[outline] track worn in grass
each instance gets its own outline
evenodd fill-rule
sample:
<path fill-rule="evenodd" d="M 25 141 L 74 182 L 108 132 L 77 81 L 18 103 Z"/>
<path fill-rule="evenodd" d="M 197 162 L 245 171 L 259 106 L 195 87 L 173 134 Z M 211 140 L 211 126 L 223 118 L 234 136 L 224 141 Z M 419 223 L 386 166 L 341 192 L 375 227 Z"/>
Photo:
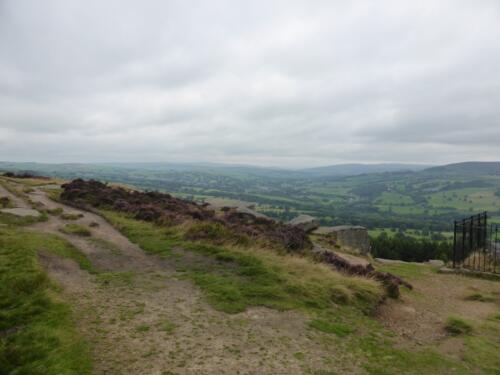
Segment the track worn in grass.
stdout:
<path fill-rule="evenodd" d="M 56 286 L 49 280 L 46 274 L 38 264 L 37 259 L 38 250 L 45 249 L 63 257 L 74 259 L 83 268 L 91 270 L 91 266 L 87 259 L 70 245 L 56 236 L 23 231 L 11 228 L 0 228 L 0 374 L 36 374 L 53 375 L 68 374 L 83 375 L 92 373 L 91 364 L 86 345 L 75 331 L 69 306 L 59 300 Z"/>
<path fill-rule="evenodd" d="M 383 297 L 383 291 L 375 281 L 356 277 L 347 277 L 332 271 L 327 267 L 296 256 L 276 254 L 269 250 L 231 246 L 220 246 L 194 241 L 185 240 L 185 233 L 190 233 L 189 226 L 172 227 L 166 228 L 147 222 L 136 220 L 121 213 L 107 211 L 103 214 L 132 241 L 148 252 L 171 257 L 173 248 L 180 248 L 202 255 L 216 261 L 207 263 L 200 267 L 184 264 L 179 259 L 180 269 L 204 291 L 212 305 L 219 310 L 231 313 L 244 311 L 248 306 L 264 306 L 280 310 L 285 310 L 295 308 L 314 311 L 332 308 L 336 305 L 354 305 L 365 311 L 372 311 Z"/>

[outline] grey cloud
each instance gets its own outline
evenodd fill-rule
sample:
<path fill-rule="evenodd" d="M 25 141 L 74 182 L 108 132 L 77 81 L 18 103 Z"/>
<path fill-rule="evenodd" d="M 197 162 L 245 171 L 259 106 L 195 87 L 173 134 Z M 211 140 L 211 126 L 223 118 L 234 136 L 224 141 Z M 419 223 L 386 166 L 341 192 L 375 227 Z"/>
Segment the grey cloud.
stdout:
<path fill-rule="evenodd" d="M 296 166 L 349 162 L 450 162 L 471 159 L 500 159 L 500 93 L 499 1 L 423 1 L 411 3 L 394 0 L 372 1 L 169 1 L 103 1 L 50 0 L 46 2 L 5 0 L 0 3 L 0 159 L 50 161 L 211 161 Z"/>

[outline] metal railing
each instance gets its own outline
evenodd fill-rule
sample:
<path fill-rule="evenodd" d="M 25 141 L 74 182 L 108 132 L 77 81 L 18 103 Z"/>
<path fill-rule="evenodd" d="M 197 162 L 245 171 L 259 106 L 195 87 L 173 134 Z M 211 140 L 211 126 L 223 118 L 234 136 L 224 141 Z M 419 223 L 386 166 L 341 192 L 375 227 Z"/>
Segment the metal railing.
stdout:
<path fill-rule="evenodd" d="M 487 212 L 479 214 L 454 222 L 453 268 L 466 268 L 474 271 L 495 273 L 500 269 L 499 265 L 500 261 L 500 245 L 499 226 L 495 224 L 489 224 Z"/>

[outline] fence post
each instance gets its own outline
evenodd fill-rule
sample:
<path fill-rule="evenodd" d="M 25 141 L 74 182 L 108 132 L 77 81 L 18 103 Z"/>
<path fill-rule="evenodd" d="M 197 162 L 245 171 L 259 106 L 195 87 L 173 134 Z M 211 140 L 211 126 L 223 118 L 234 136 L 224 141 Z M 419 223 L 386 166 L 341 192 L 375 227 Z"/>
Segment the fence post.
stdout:
<path fill-rule="evenodd" d="M 457 249 L 456 239 L 457 233 L 457 222 L 458 221 L 454 220 L 454 231 L 453 248 L 453 268 L 456 268 L 456 261 L 457 253 L 456 255 Z"/>
<path fill-rule="evenodd" d="M 497 255 L 497 251 L 498 231 L 498 225 L 495 225 L 495 235 L 494 252 L 494 259 L 493 268 L 493 272 L 496 273 L 496 269 Z"/>
<path fill-rule="evenodd" d="M 462 261 L 462 265 L 463 267 L 463 263 L 466 258 L 465 257 L 465 248 L 466 232 L 466 228 L 465 223 L 466 225 L 466 221 L 464 218 L 462 221 L 462 252 L 461 257 Z"/>

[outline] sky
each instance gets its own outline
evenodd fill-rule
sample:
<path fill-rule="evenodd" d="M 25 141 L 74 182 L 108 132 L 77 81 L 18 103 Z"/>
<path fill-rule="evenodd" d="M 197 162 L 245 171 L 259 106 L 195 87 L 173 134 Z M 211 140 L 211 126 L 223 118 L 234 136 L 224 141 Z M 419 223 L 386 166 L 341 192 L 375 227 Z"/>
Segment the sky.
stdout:
<path fill-rule="evenodd" d="M 423 0 L 283 1 L 99 0 L 0 0 L 0 161 L 77 162 L 222 162 L 287 167 L 302 167 L 357 162 L 391 162 L 440 164 L 470 160 L 500 160 L 500 0 Z"/>

